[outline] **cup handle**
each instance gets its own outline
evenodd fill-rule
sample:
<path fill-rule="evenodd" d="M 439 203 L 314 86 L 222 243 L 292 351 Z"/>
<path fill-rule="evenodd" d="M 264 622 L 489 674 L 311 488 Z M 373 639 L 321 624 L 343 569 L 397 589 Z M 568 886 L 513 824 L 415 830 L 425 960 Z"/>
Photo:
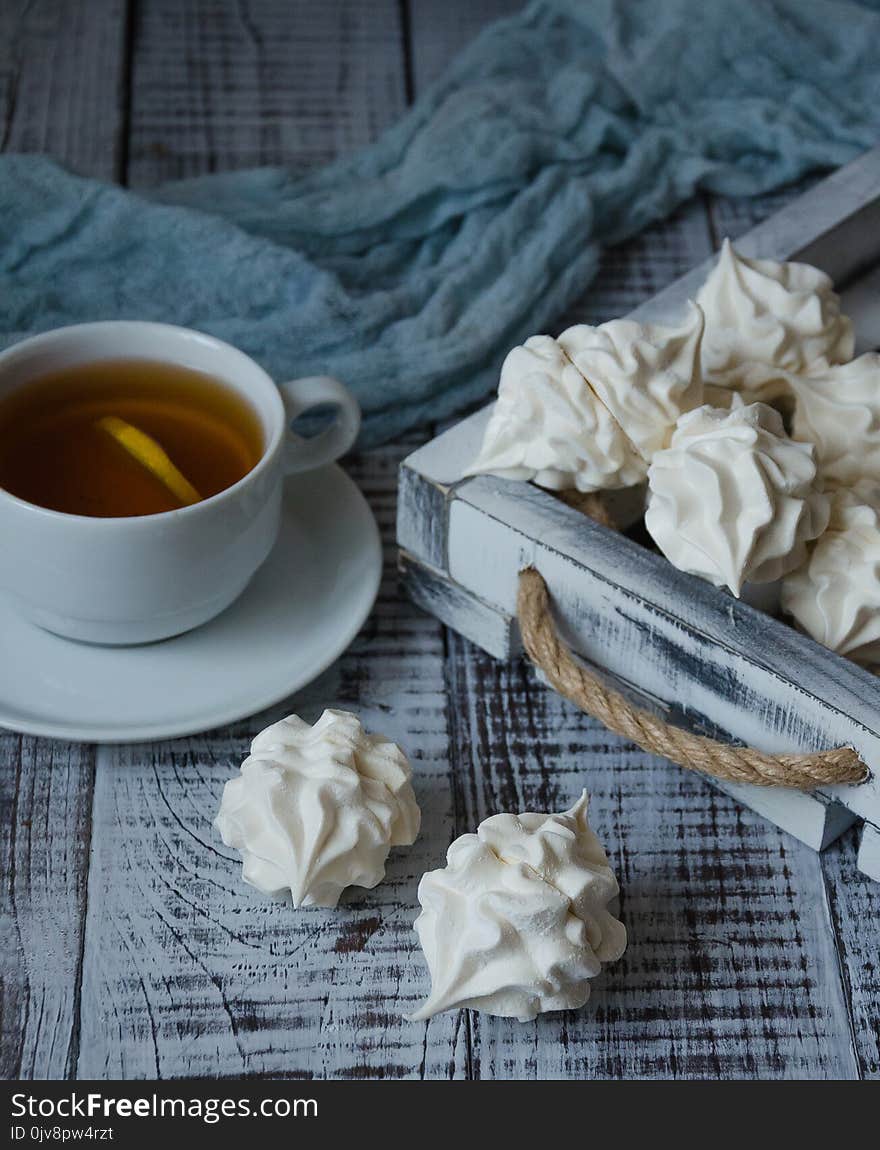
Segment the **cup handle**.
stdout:
<path fill-rule="evenodd" d="M 361 416 L 359 405 L 348 389 L 336 379 L 325 375 L 297 379 L 280 384 L 279 388 L 286 411 L 288 426 L 288 443 L 285 450 L 283 466 L 286 474 L 308 471 L 332 462 L 344 454 L 354 444 L 360 428 Z M 336 417 L 330 426 L 313 437 L 301 437 L 289 429 L 289 424 L 313 407 L 331 405 L 338 409 Z"/>

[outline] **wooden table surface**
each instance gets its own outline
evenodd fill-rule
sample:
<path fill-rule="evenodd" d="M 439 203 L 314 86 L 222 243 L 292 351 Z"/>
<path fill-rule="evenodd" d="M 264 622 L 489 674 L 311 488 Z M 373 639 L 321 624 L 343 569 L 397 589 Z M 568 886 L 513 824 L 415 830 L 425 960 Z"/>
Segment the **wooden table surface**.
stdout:
<path fill-rule="evenodd" d="M 0 1063 L 5 1078 L 221 1076 L 492 1078 L 545 1077 L 880 1077 L 880 887 L 856 872 L 851 834 L 819 856 L 701 781 L 612 737 L 537 682 L 528 666 L 497 664 L 400 598 L 395 577 L 394 518 L 396 465 L 425 432 L 346 461 L 374 508 L 385 538 L 386 575 L 374 613 L 348 653 L 315 684 L 271 712 L 201 736 L 133 746 L 93 747 L 0 733 L 2 896 Z M 7 150 L 48 152 L 77 171 L 139 187 L 207 171 L 275 162 L 303 170 L 368 142 L 398 117 L 482 24 L 518 6 L 510 0 L 4 0 L 0 7 L 0 139 Z M 449 841 L 497 810 L 560 810 L 585 786 L 593 793 L 592 817 L 620 880 L 630 949 L 596 981 L 588 1008 L 520 1024 L 464 1011 L 413 1024 L 403 1018 L 429 985 L 412 926 L 419 875 L 441 864 Z M 424 830 L 413 849 L 392 853 L 386 881 L 373 892 L 352 892 L 338 912 L 300 911 L 264 899 L 241 882 L 239 860 L 211 827 L 223 785 L 236 769 L 255 731 L 291 710 L 313 721 L 324 705 L 347 708 L 402 744 L 413 759 Z M 699 201 L 607 257 L 599 281 L 569 316 L 596 321 L 627 310 L 779 204 L 781 196 L 750 202 Z"/>

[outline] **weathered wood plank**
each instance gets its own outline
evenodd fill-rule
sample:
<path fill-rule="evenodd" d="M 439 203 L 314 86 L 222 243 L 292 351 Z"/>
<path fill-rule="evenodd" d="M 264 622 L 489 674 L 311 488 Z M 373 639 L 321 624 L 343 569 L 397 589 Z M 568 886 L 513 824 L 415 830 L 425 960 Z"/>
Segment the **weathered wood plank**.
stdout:
<path fill-rule="evenodd" d="M 350 469 L 371 502 L 386 538 L 386 576 L 375 612 L 356 643 L 328 673 L 293 700 L 227 730 L 175 742 L 99 750 L 82 1012 L 80 1077 L 123 1077 L 256 1074 L 309 1077 L 444 1077 L 464 1074 L 466 1031 L 454 1016 L 433 1021 L 429 1029 L 403 1020 L 427 987 L 413 926 L 418 878 L 441 860 L 453 833 L 441 627 L 402 600 L 397 591 L 393 533 L 396 469 L 405 448 L 395 446 L 353 462 Z M 351 892 L 338 911 L 297 910 L 259 895 L 241 882 L 239 857 L 222 844 L 212 824 L 224 782 L 233 775 L 255 731 L 285 713 L 296 712 L 313 722 L 325 705 L 354 709 L 367 726 L 398 741 L 412 757 L 424 828 L 414 848 L 392 852 L 386 880 L 372 892 Z"/>
<path fill-rule="evenodd" d="M 6 0 L 0 7 L 0 150 L 22 152 L 45 152 L 81 174 L 113 179 L 119 176 L 126 85 L 126 0 L 90 0 L 86 3 L 72 3 L 61 0 Z"/>
<path fill-rule="evenodd" d="M 830 926 L 836 937 L 839 958 L 843 966 L 859 1072 L 864 1079 L 880 1079 L 880 884 L 859 871 L 856 853 L 856 832 L 851 832 L 829 848 L 821 858 L 827 889 Z M 866 827 L 864 833 L 878 833 Z"/>
<path fill-rule="evenodd" d="M 622 887 L 621 913 L 629 933 L 629 948 L 621 962 L 605 970 L 585 1011 L 541 1018 L 526 1026 L 474 1014 L 470 1020 L 473 1072 L 476 1077 L 650 1077 L 654 1078 L 853 1077 L 856 1073 L 843 987 L 840 981 L 818 858 L 808 849 L 685 772 L 635 750 L 591 722 L 553 692 L 540 687 L 522 664 L 498 664 L 453 634 L 449 667 L 458 823 L 469 828 L 496 810 L 562 810 L 586 785 L 592 794 L 591 819 L 605 845 Z"/>
<path fill-rule="evenodd" d="M 522 652 L 516 620 L 482 602 L 476 597 L 465 592 L 439 571 L 422 563 L 400 549 L 398 559 L 402 591 L 419 607 L 447 625 L 476 640 L 481 648 L 492 654 L 494 658 L 507 659 Z"/>
<path fill-rule="evenodd" d="M 490 22 L 512 14 L 524 7 L 524 0 L 456 0 L 440 3 L 435 0 L 408 0 L 405 6 L 408 11 L 408 29 L 412 66 L 412 81 L 415 93 L 419 93 L 440 76 L 454 56 L 472 40 Z"/>
<path fill-rule="evenodd" d="M 354 0 L 240 0 L 155 0 L 138 6 L 133 38 L 134 45 L 128 182 L 134 186 L 150 186 L 165 180 L 217 170 L 272 164 L 306 168 L 367 143 L 404 111 L 406 100 L 399 8 L 395 0 L 377 0 L 367 6 Z"/>
<path fill-rule="evenodd" d="M 88 865 L 94 753 L 92 747 L 58 743 L 2 732 L 0 736 L 0 872 L 3 876 L 0 923 L 0 1078 L 63 1078 L 71 1075 L 76 1063 L 78 1040 L 78 985 L 80 974 L 85 887 Z"/>
<path fill-rule="evenodd" d="M 3 811 L 0 834 L 3 882 L 0 919 L 0 1074 L 5 1078 L 62 1078 L 74 1073 L 79 1039 L 78 997 L 95 757 L 92 748 L 33 739 L 0 732 L 0 789 Z M 61 0 L 11 1 L 0 6 L 0 151 L 46 151 L 80 173 L 111 179 L 118 173 L 124 115 L 126 0 L 105 0 L 72 5 Z M 7 654 L 0 635 L 0 659 Z"/>
<path fill-rule="evenodd" d="M 711 197 L 708 202 L 714 245 L 719 248 L 725 237 L 734 240 L 786 206 L 820 181 L 824 175 L 816 173 L 797 183 L 760 196 L 732 198 Z"/>

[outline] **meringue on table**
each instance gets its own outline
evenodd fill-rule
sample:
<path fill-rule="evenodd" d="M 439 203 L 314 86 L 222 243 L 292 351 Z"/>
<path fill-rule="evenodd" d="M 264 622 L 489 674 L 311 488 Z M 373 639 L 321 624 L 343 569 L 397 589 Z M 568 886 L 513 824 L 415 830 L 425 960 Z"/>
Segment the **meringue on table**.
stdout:
<path fill-rule="evenodd" d="M 693 305 L 681 329 L 618 320 L 596 327 L 581 324 L 567 329 L 557 340 L 545 335 L 534 336 L 508 354 L 502 367 L 497 398 L 478 457 L 464 474 L 492 473 L 508 479 L 529 480 L 552 490 L 576 489 L 584 493 L 631 487 L 643 482 L 653 451 L 665 444 L 677 417 L 702 401 L 699 352 L 703 323 L 700 310 Z"/>
<path fill-rule="evenodd" d="M 880 483 L 863 480 L 852 487 L 836 490 L 832 498 L 830 522 L 826 531 L 813 546 L 808 561 L 784 579 L 782 590 L 782 606 L 808 634 L 827 647 L 866 666 L 880 667 Z"/>
<path fill-rule="evenodd" d="M 695 298 L 705 314 L 705 330 L 702 349 L 703 375 L 707 383 L 735 388 L 751 400 L 768 400 L 786 392 L 784 372 L 800 374 L 817 364 L 825 366 L 847 362 L 854 353 L 853 323 L 840 312 L 840 302 L 829 276 L 808 264 L 744 258 L 737 254 L 729 240 L 725 240 L 718 261 Z"/>
<path fill-rule="evenodd" d="M 680 418 L 668 449 L 656 454 L 649 471 L 649 498 L 644 524 L 663 554 L 679 569 L 703 577 L 717 586 L 726 586 L 738 597 L 745 583 L 771 583 L 805 561 L 807 544 L 822 533 L 828 521 L 828 497 L 816 488 L 812 445 L 793 441 L 786 433 L 779 413 L 764 403 L 745 405 L 738 401 L 729 411 L 704 406 Z"/>
<path fill-rule="evenodd" d="M 383 879 L 390 847 L 413 844 L 419 832 L 420 813 L 411 784 L 411 766 L 401 748 L 383 737 L 366 733 L 357 717 L 349 712 L 327 709 L 313 727 L 293 714 L 258 733 L 237 777 L 226 783 L 215 824 L 225 844 L 242 852 L 244 881 L 271 895 L 289 891 L 294 905 L 334 907 L 347 886 L 373 887 Z"/>
<path fill-rule="evenodd" d="M 590 980 L 600 973 L 603 963 L 619 959 L 626 947 L 626 928 L 607 908 L 619 890 L 601 844 L 587 822 L 588 797 L 585 791 L 571 809 L 561 814 L 499 814 L 483 821 L 475 834 L 464 834 L 449 846 L 446 867 L 424 874 L 417 893 L 422 909 L 415 925 L 431 975 L 431 994 L 410 1018 L 421 1021 L 448 1009 L 470 1008 L 527 1022 L 543 1012 L 581 1008 L 590 996 Z"/>

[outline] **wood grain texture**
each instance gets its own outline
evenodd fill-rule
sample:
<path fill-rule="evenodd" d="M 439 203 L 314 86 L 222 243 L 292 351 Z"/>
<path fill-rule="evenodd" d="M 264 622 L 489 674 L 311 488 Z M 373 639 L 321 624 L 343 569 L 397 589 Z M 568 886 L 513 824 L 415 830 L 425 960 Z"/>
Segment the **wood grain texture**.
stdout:
<path fill-rule="evenodd" d="M 513 492 L 510 482 L 484 475 L 457 486 L 449 511 L 449 578 L 506 615 L 515 612 L 519 570 L 533 562 L 549 584 L 558 622 L 568 643 L 585 658 L 677 711 L 682 711 L 765 751 L 816 750 L 824 746 L 853 745 L 873 772 L 880 770 L 880 682 L 863 668 L 831 654 L 783 622 L 718 593 L 711 585 L 674 569 L 664 558 L 621 534 L 606 530 L 530 484 Z M 880 784 L 875 774 L 858 786 L 821 786 L 820 791 L 873 822 L 880 811 Z"/>
<path fill-rule="evenodd" d="M 833 844 L 820 858 L 826 883 L 830 925 L 836 939 L 852 1023 L 853 1040 L 859 1073 L 864 1079 L 880 1079 L 880 882 L 873 881 L 859 871 L 856 859 L 856 841 L 858 832 L 854 830 Z"/>
<path fill-rule="evenodd" d="M 628 953 L 597 980 L 593 998 L 583 1012 L 547 1016 L 525 1026 L 476 1014 L 470 1018 L 473 1074 L 477 1077 L 853 1077 L 856 1073 L 847 1009 L 827 915 L 821 869 L 815 854 L 719 792 L 608 734 L 551 691 L 541 688 L 521 664 L 501 665 L 451 637 L 450 702 L 457 769 L 456 811 L 466 827 L 499 810 L 564 809 L 586 785 L 592 796 L 591 817 L 622 885 L 621 914 L 629 933 Z"/>
<path fill-rule="evenodd" d="M 733 198 L 712 197 L 708 202 L 710 221 L 714 245 L 719 248 L 726 237 L 733 241 L 793 201 L 806 190 L 815 186 L 826 173 L 815 173 L 794 185 L 790 185 L 760 196 Z"/>
<path fill-rule="evenodd" d="M 90 839 L 94 755 L 92 747 L 29 738 L 5 732 L 0 733 L 0 852 L 3 880 L 0 908 L 0 1075 L 5 1078 L 63 1078 L 74 1073 L 79 1039 L 79 992 L 84 910 Z M 80 173 L 110 179 L 118 173 L 124 120 L 126 4 L 121 0 L 69 3 L 64 0 L 9 0 L 0 6 L 0 151 L 45 151 Z"/>
<path fill-rule="evenodd" d="M 398 551 L 398 562 L 401 590 L 413 603 L 445 624 L 470 637 L 479 636 L 478 644 L 495 657 L 506 660 L 522 653 L 517 624 L 514 618 L 497 611 L 474 596 L 468 594 L 437 570 L 420 563 L 403 551 Z"/>
<path fill-rule="evenodd" d="M 0 151 L 45 152 L 81 174 L 113 179 L 119 176 L 126 88 L 126 0 L 5 0 L 0 6 Z"/>
<path fill-rule="evenodd" d="M 3 878 L 0 917 L 0 1078 L 63 1078 L 71 1075 L 75 1066 L 78 1042 L 78 989 L 80 976 L 86 875 L 88 864 L 94 759 L 93 749 L 0 732 L 0 861 Z"/>
<path fill-rule="evenodd" d="M 219 170 L 273 164 L 304 169 L 368 143 L 406 108 L 406 91 L 399 9 L 395 0 L 373 0 L 369 5 L 348 0 L 151 0 L 137 4 L 133 36 L 133 59 L 128 181 L 134 186 L 151 186 L 164 180 Z"/>

